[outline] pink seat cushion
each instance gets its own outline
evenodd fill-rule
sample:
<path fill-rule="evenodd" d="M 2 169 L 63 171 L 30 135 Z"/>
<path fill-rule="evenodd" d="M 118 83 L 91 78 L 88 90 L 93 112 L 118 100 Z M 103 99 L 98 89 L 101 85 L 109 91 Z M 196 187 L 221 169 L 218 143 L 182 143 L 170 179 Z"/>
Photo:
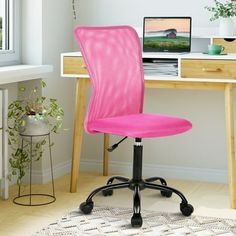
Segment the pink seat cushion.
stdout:
<path fill-rule="evenodd" d="M 168 136 L 179 134 L 191 129 L 193 125 L 187 120 L 180 118 L 155 114 L 146 114 L 140 113 L 142 114 L 135 114 L 131 115 L 119 116 L 108 118 L 98 119 L 93 121 L 89 124 L 91 129 L 95 132 L 99 132 L 104 133 L 121 135 L 122 136 L 126 136 L 134 138 L 150 138 Z"/>

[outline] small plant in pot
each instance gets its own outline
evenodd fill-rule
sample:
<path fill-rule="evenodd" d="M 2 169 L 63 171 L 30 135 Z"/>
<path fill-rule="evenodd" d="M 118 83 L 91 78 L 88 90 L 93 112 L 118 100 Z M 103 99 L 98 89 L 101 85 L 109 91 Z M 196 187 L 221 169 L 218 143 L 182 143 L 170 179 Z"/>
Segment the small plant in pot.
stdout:
<path fill-rule="evenodd" d="M 64 114 L 63 108 L 59 105 L 56 99 L 46 97 L 38 95 L 38 90 L 42 88 L 35 87 L 29 93 L 25 87 L 20 87 L 19 91 L 21 99 L 11 102 L 8 107 L 8 142 L 12 150 L 11 158 L 10 156 L 9 161 L 11 170 L 10 172 L 9 179 L 15 176 L 18 185 L 21 185 L 24 176 L 32 161 L 38 161 L 42 157 L 43 151 L 43 147 L 46 143 L 45 136 L 51 132 L 57 133 L 62 126 L 62 121 Z M 29 155 L 29 149 L 31 145 L 32 140 L 32 156 Z M 41 81 L 41 87 L 44 88 L 47 84 L 43 81 Z M 22 138 L 24 139 L 22 143 Z"/>
<path fill-rule="evenodd" d="M 217 0 L 214 0 L 214 6 L 207 6 L 204 8 L 213 13 L 213 15 L 210 19 L 210 21 L 213 21 L 218 19 L 220 20 L 219 29 L 219 34 L 225 36 L 232 36 L 236 33 L 234 24 L 232 18 L 236 16 L 236 2 L 228 0 L 224 2 L 223 3 Z"/>

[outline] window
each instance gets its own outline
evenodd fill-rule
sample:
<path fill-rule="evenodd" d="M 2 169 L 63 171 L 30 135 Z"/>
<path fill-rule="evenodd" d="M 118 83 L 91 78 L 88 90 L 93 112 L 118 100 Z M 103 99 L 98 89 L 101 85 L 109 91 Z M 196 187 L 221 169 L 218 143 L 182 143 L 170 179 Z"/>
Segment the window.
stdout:
<path fill-rule="evenodd" d="M 19 64 L 20 54 L 19 52 L 20 48 L 19 49 L 20 44 L 19 31 L 20 23 L 19 4 L 20 0 L 0 0 L 0 66 L 2 65 Z"/>

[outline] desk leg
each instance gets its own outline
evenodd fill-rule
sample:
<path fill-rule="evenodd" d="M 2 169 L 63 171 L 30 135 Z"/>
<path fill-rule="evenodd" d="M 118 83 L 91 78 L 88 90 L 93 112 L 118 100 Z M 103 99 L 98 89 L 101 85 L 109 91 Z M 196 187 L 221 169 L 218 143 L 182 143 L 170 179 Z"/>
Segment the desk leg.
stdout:
<path fill-rule="evenodd" d="M 88 83 L 88 79 L 84 78 L 78 78 L 76 84 L 76 94 L 75 111 L 74 130 L 73 149 L 72 164 L 71 171 L 71 175 L 70 192 L 73 192 L 72 193 L 77 191 L 77 187 L 79 168 L 80 161 L 81 151 L 83 132 L 84 128 L 83 128 L 85 112 L 86 102 L 86 91 Z"/>
<path fill-rule="evenodd" d="M 235 209 L 236 207 L 236 180 L 235 159 L 235 147 L 234 126 L 234 120 L 233 99 L 233 85 L 231 84 L 226 84 L 225 89 L 225 103 L 226 121 L 226 125 L 227 147 L 228 165 L 229 181 L 228 179 L 229 184 L 230 196 L 230 201 L 231 207 Z"/>
<path fill-rule="evenodd" d="M 108 172 L 109 158 L 109 152 L 107 150 L 109 146 L 109 134 L 104 134 L 104 143 L 103 158 L 103 176 L 108 176 Z"/>

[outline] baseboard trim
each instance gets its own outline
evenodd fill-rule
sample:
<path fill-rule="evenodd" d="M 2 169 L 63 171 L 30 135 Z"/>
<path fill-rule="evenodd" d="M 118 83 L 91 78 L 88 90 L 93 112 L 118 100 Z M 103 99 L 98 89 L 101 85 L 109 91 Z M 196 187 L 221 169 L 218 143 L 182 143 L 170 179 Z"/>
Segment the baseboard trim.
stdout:
<path fill-rule="evenodd" d="M 227 183 L 227 171 L 225 170 L 202 168 L 194 168 L 177 166 L 161 165 L 147 164 L 143 164 L 143 176 L 161 176 L 165 178 L 178 179 L 199 181 L 210 182 L 223 183 Z M 132 172 L 132 162 L 109 161 L 109 173 L 116 174 L 122 174 L 128 176 L 130 176 Z M 80 163 L 80 171 L 94 171 L 102 173 L 102 169 L 103 165 L 102 161 L 90 159 L 82 159 Z M 64 162 L 54 165 L 53 170 L 54 178 L 56 178 L 64 175 L 70 173 L 71 169 L 71 161 L 69 160 Z M 49 168 L 42 171 L 32 171 L 32 175 L 34 183 L 45 183 L 51 180 L 51 171 Z"/>
<path fill-rule="evenodd" d="M 161 176 L 165 178 L 178 179 L 190 180 L 199 181 L 210 182 L 223 183 L 227 183 L 227 171 L 218 169 L 196 168 L 176 166 L 147 164 L 143 164 L 143 176 Z M 123 174 L 127 176 L 130 176 L 132 172 L 132 162 L 125 162 L 109 161 L 109 173 L 116 173 Z M 86 160 L 82 159 L 80 169 L 86 171 L 98 171 L 102 172 L 102 168 L 103 164 L 102 161 L 94 160 Z"/>
<path fill-rule="evenodd" d="M 52 169 L 48 168 L 41 171 L 37 170 L 33 170 L 32 173 L 32 179 L 34 183 L 46 183 L 50 181 L 51 181 L 51 170 Z M 62 162 L 53 166 L 53 173 L 54 179 L 67 174 L 70 173 L 71 169 L 71 161 L 64 161 L 66 162 Z M 26 178 L 28 178 L 27 176 Z"/>

